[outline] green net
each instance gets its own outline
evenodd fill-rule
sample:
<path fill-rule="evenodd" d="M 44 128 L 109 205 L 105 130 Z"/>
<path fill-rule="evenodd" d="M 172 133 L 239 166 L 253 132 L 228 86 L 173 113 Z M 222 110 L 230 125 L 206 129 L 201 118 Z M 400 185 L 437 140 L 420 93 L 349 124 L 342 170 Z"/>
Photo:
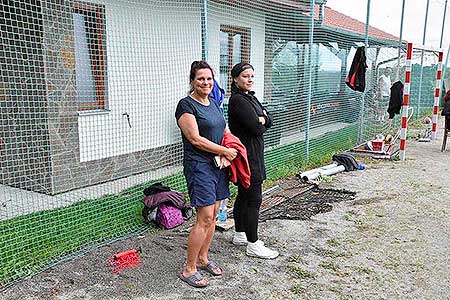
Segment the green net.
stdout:
<path fill-rule="evenodd" d="M 257 97 L 273 115 L 274 125 L 265 135 L 268 182 L 294 174 L 308 165 L 316 165 L 327 161 L 335 154 L 392 127 L 386 118 L 386 96 L 379 84 L 404 79 L 404 42 L 399 52 L 398 37 L 370 26 L 368 34 L 366 88 L 364 93 L 353 91 L 346 86 L 345 80 L 357 48 L 366 44 L 365 24 L 324 5 L 324 1 L 315 0 L 313 19 L 310 1 L 272 0 L 268 1 L 176 0 L 165 1 L 147 0 L 93 1 L 63 0 L 3 0 L 0 6 L 0 287 L 37 272 L 59 261 L 120 238 L 148 230 L 141 217 L 143 189 L 153 182 L 162 182 L 175 190 L 186 191 L 182 168 L 182 144 L 174 113 L 177 103 L 189 91 L 189 68 L 192 61 L 204 58 L 214 67 L 216 79 L 225 90 L 224 111 L 227 116 L 231 66 L 246 60 L 254 66 L 256 75 L 254 89 Z M 435 51 L 421 51 L 424 55 L 413 62 L 412 105 L 425 111 L 432 106 L 436 59 Z M 415 83 L 421 71 L 422 85 Z M 421 99 L 417 97 L 421 85 Z"/>

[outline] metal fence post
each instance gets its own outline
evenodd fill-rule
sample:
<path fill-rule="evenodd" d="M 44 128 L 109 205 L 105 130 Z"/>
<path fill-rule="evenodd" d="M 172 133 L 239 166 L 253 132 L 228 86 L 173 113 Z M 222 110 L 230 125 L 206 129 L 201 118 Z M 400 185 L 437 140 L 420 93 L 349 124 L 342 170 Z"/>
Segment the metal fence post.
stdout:
<path fill-rule="evenodd" d="M 403 0 L 402 5 L 401 21 L 400 26 L 399 42 L 398 55 L 397 69 L 396 76 L 396 80 L 400 80 L 400 63 L 402 44 L 402 40 L 403 30 L 404 20 L 405 4 L 406 0 Z"/>
<path fill-rule="evenodd" d="M 438 47 L 442 48 L 444 31 L 445 26 L 446 14 L 447 10 L 447 6 L 448 0 L 446 0 L 444 6 L 444 11 L 442 24 L 440 42 L 440 46 Z M 445 77 L 445 74 L 447 66 L 448 58 L 448 57 L 450 53 L 450 45 L 449 45 L 445 62 L 443 66 L 442 73 L 442 78 L 444 81 Z M 443 91 L 444 93 L 446 92 L 445 88 L 445 84 L 444 87 Z M 440 98 L 440 95 L 439 96 Z"/>
<path fill-rule="evenodd" d="M 365 102 L 365 92 L 363 92 L 361 96 L 360 120 L 359 129 L 358 140 L 359 144 L 362 141 L 364 132 L 364 122 Z M 367 0 L 367 11 L 365 29 L 365 50 L 366 52 L 369 44 L 368 37 L 369 39 L 369 28 L 370 12 L 371 0 Z"/>
<path fill-rule="evenodd" d="M 311 66 L 312 62 L 312 49 L 314 41 L 313 38 L 314 30 L 315 0 L 311 0 L 310 12 L 311 16 L 310 21 L 309 40 L 308 63 L 309 67 L 308 86 L 307 108 L 306 111 L 306 127 L 305 131 L 306 151 L 306 161 L 308 162 L 310 158 L 310 141 L 311 119 L 311 109 L 312 87 L 312 70 Z"/>
<path fill-rule="evenodd" d="M 445 62 L 443 68 L 442 78 L 445 78 L 445 75 L 448 63 L 450 52 L 450 44 L 447 51 L 447 54 Z"/>
<path fill-rule="evenodd" d="M 448 0 L 446 0 L 444 6 L 444 11 L 442 24 L 441 33 L 440 42 L 440 46 L 438 47 L 442 48 L 443 39 L 445 24 L 446 17 L 447 7 Z"/>
<path fill-rule="evenodd" d="M 203 0 L 202 5 L 201 21 L 202 33 L 202 60 L 203 60 L 207 61 L 208 57 L 208 22 L 207 1 L 209 0 Z"/>

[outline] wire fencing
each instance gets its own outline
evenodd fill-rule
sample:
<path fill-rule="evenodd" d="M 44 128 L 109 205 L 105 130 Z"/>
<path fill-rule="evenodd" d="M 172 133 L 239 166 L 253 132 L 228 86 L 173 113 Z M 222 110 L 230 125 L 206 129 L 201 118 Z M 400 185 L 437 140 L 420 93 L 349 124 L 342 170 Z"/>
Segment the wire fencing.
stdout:
<path fill-rule="evenodd" d="M 254 66 L 256 75 L 254 89 L 257 97 L 274 117 L 274 126 L 265 135 L 268 178 L 274 180 L 294 173 L 309 164 L 317 164 L 330 158 L 333 153 L 352 147 L 357 143 L 396 126 L 386 118 L 389 84 L 403 79 L 405 42 L 399 47 L 399 37 L 370 26 L 365 34 L 366 25 L 326 6 L 321 2 L 272 0 L 268 1 L 176 0 L 165 1 L 131 0 L 110 1 L 106 0 L 4 0 L 0 5 L 0 287 L 37 272 L 65 257 L 78 256 L 81 252 L 124 236 L 148 230 L 141 216 L 143 188 L 158 180 L 177 190 L 186 191 L 181 165 L 182 153 L 181 136 L 174 117 L 176 104 L 189 90 L 189 68 L 192 61 L 204 58 L 214 67 L 216 79 L 227 93 L 223 109 L 227 116 L 227 99 L 230 93 L 230 70 L 235 63 L 246 60 Z M 412 102 L 421 112 L 431 108 L 437 58 L 434 51 L 422 51 L 413 64 Z M 367 64 L 366 89 L 363 93 L 350 90 L 345 82 L 356 48 L 366 46 Z M 422 74 L 422 84 L 417 84 L 417 74 Z"/>

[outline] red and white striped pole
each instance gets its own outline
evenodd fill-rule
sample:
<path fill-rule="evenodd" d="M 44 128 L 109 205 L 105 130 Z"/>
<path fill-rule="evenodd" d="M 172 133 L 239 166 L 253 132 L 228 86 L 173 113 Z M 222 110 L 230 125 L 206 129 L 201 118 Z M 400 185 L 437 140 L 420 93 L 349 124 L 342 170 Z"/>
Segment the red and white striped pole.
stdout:
<path fill-rule="evenodd" d="M 412 43 L 408 43 L 407 48 L 407 55 L 405 65 L 406 68 L 405 73 L 405 80 L 403 97 L 402 116 L 401 126 L 400 139 L 400 158 L 403 162 L 405 159 L 406 141 L 407 131 L 408 115 L 409 95 L 410 91 L 411 73 L 411 69 L 412 47 Z"/>
<path fill-rule="evenodd" d="M 444 52 L 440 51 L 438 56 L 438 60 L 436 76 L 436 84 L 434 96 L 434 103 L 432 121 L 432 128 L 431 139 L 434 140 L 436 139 L 437 127 L 438 118 L 439 102 L 440 90 L 442 74 L 442 69 L 443 53 Z"/>

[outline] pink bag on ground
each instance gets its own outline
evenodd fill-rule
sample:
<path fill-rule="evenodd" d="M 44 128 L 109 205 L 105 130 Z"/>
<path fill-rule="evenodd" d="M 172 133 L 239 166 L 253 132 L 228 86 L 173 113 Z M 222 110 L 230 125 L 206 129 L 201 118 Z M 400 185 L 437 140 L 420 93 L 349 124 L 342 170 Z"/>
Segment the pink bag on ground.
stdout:
<path fill-rule="evenodd" d="M 170 229 L 178 226 L 184 223 L 184 221 L 181 210 L 171 205 L 166 205 L 168 204 L 161 203 L 158 207 L 157 213 L 156 216 L 156 223 L 162 227 L 166 229 Z"/>

